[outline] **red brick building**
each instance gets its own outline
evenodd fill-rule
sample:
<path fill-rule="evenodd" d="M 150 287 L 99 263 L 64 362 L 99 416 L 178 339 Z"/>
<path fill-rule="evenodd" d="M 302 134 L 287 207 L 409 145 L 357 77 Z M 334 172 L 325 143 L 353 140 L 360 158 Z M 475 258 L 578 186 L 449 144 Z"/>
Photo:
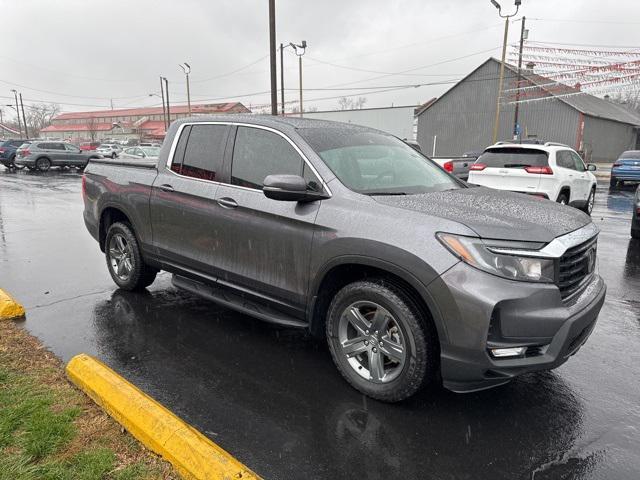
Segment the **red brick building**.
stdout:
<path fill-rule="evenodd" d="M 40 136 L 46 138 L 52 138 L 76 142 L 95 140 L 99 141 L 106 138 L 117 139 L 163 139 L 165 135 L 163 107 L 140 108 L 62 113 L 54 118 L 51 125 L 41 130 Z M 249 109 L 238 102 L 215 104 L 196 104 L 191 106 L 191 115 L 216 114 L 250 113 Z M 170 106 L 171 121 L 189 116 L 187 105 Z"/>

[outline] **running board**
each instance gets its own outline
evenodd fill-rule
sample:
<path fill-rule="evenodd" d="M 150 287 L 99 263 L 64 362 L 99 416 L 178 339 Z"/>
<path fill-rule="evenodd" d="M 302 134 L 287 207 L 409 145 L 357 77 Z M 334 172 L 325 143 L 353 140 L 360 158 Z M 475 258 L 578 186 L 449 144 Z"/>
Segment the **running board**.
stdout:
<path fill-rule="evenodd" d="M 244 297 L 231 292 L 229 289 L 212 286 L 178 275 L 174 274 L 172 280 L 173 285 L 178 288 L 185 290 L 208 299 L 216 303 L 237 311 L 260 319 L 264 321 L 288 327 L 301 328 L 308 328 L 308 323 L 269 307 L 261 303 L 252 301 Z"/>

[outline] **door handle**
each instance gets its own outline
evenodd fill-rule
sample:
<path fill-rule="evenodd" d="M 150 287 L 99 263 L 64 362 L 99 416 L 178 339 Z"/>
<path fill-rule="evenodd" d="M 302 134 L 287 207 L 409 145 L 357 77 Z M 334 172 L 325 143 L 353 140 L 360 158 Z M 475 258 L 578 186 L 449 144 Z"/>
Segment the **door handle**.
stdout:
<path fill-rule="evenodd" d="M 166 184 L 164 184 L 159 187 L 162 191 L 169 192 L 174 192 L 174 189 L 172 185 Z"/>
<path fill-rule="evenodd" d="M 227 197 L 225 197 L 218 199 L 217 202 L 221 207 L 226 208 L 236 208 L 238 205 L 236 201 L 231 198 Z"/>

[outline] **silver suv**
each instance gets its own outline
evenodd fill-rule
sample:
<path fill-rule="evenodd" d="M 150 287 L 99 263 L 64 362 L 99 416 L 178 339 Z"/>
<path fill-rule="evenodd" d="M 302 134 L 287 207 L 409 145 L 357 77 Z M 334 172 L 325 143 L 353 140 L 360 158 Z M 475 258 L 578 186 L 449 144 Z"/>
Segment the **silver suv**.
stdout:
<path fill-rule="evenodd" d="M 34 141 L 30 145 L 21 147 L 17 152 L 15 162 L 17 166 L 25 166 L 31 170 L 48 171 L 52 166 L 84 168 L 89 159 L 103 158 L 101 155 L 93 151 L 83 151 L 74 145 L 64 142 L 38 141 Z"/>

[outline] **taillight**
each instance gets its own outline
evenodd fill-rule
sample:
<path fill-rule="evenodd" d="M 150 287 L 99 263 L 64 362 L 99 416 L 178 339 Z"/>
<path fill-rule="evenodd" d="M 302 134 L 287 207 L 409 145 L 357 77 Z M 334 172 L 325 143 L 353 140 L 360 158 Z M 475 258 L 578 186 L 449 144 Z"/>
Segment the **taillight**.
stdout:
<path fill-rule="evenodd" d="M 30 155 L 30 150 L 26 149 L 21 151 L 21 155 L 22 157 Z"/>
<path fill-rule="evenodd" d="M 529 166 L 524 168 L 524 169 L 527 173 L 536 174 L 540 174 L 551 175 L 553 174 L 553 170 L 548 166 Z"/>
<path fill-rule="evenodd" d="M 479 163 L 475 163 L 471 165 L 470 170 L 477 171 L 481 171 L 485 169 L 487 167 L 486 164 Z"/>
<path fill-rule="evenodd" d="M 613 165 L 614 168 L 619 167 L 623 166 L 622 165 L 621 163 L 615 162 Z"/>
<path fill-rule="evenodd" d="M 2 147 L 0 147 L 0 153 L 4 153 L 6 150 Z"/>
<path fill-rule="evenodd" d="M 448 161 L 443 164 L 443 166 L 444 170 L 451 173 L 454 170 L 452 161 Z"/>

